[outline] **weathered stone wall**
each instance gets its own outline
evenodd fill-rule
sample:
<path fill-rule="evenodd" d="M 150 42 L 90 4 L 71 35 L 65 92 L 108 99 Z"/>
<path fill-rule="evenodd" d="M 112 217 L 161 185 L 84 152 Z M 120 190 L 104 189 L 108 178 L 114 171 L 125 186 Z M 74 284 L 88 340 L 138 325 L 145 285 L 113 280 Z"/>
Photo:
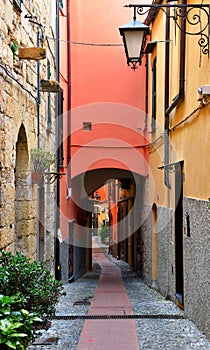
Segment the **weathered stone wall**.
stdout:
<path fill-rule="evenodd" d="M 210 310 L 209 287 L 209 269 L 210 271 L 209 261 L 210 223 L 210 209 L 207 209 L 207 202 L 191 198 L 184 198 L 184 213 L 188 212 L 190 225 L 190 237 L 187 236 L 187 226 L 185 220 L 184 227 L 185 225 L 184 246 L 184 282 L 185 304 L 185 312 L 188 318 L 192 320 L 205 334 L 210 340 Z"/>
<path fill-rule="evenodd" d="M 55 191 L 55 187 L 51 184 L 47 184 L 45 187 L 45 220 L 46 234 L 45 241 L 46 239 L 45 250 L 45 260 L 49 269 L 53 271 L 54 269 L 54 242 L 56 231 L 56 222 L 55 222 L 57 206 L 56 201 Z"/>
<path fill-rule="evenodd" d="M 69 279 L 69 239 L 67 238 L 66 240 L 62 241 L 60 247 L 61 265 L 61 279 L 63 283 L 67 283 Z"/>
<path fill-rule="evenodd" d="M 187 224 L 185 214 L 183 223 L 184 229 L 183 254 L 184 254 L 184 310 L 187 317 L 192 320 L 205 335 L 210 338 L 209 328 L 209 321 L 210 317 L 209 312 L 209 244 L 210 222 L 210 209 L 207 209 L 207 201 L 203 201 L 190 198 L 183 198 L 183 212 L 189 214 L 189 219 L 190 225 L 187 230 Z M 176 291 L 175 282 L 175 244 L 174 221 L 174 210 L 158 206 L 157 211 L 158 253 L 158 279 L 156 287 L 166 297 L 168 297 L 175 302 L 175 295 Z M 148 218 L 148 245 L 149 269 L 147 282 L 152 286 L 152 212 L 150 211 Z M 190 238 L 186 235 L 190 233 Z"/>
<path fill-rule="evenodd" d="M 175 260 L 174 233 L 173 234 L 174 221 L 174 210 L 159 206 L 157 209 L 157 222 L 158 244 L 158 287 L 161 293 L 165 296 L 175 300 L 175 266 L 174 268 Z"/>
<path fill-rule="evenodd" d="M 140 217 L 136 220 L 140 223 L 140 226 L 136 233 L 136 271 L 138 275 L 148 281 L 149 275 L 149 259 L 148 226 L 148 218 L 150 210 L 150 207 L 148 207 L 147 199 L 148 197 L 148 178 L 139 178 L 139 182 L 138 184 L 139 188 L 137 194 L 136 200 L 137 202 L 135 206 L 137 210 L 135 212 L 135 216 Z"/>
<path fill-rule="evenodd" d="M 148 239 L 148 270 L 147 283 L 150 285 L 152 285 L 152 211 L 150 208 L 147 219 Z"/>
<path fill-rule="evenodd" d="M 86 258 L 86 249 L 82 247 L 76 246 L 74 248 L 74 278 L 77 279 L 83 275 L 86 271 L 86 264 L 85 266 Z"/>
<path fill-rule="evenodd" d="M 160 291 L 164 296 L 169 298 L 175 301 L 175 257 L 174 234 L 174 210 L 170 209 L 161 206 L 157 206 L 157 217 L 156 230 L 158 237 L 158 254 L 157 258 L 158 264 L 158 279 L 153 284 L 152 277 L 152 266 L 153 262 L 152 251 L 152 229 L 152 210 L 150 210 L 148 217 L 148 247 L 149 269 L 148 278 L 147 282 L 152 285 Z"/>
<path fill-rule="evenodd" d="M 39 26 L 30 22 L 25 16 L 32 16 L 32 20 L 43 25 L 45 37 L 41 35 L 41 45 L 46 48 L 47 58 L 41 61 L 41 77 L 46 79 L 47 69 L 47 59 L 51 67 L 51 79 L 55 78 L 55 45 L 54 41 L 49 39 L 53 36 L 54 24 L 50 22 L 51 15 L 50 10 L 51 1 L 32 0 L 25 0 L 21 6 L 21 11 L 16 8 L 11 0 L 2 0 L 0 18 L 0 247 L 13 251 L 20 250 L 33 259 L 37 257 L 37 193 L 36 188 L 31 182 L 31 172 L 30 149 L 37 146 L 37 62 L 33 60 L 18 60 L 18 50 L 14 56 L 11 48 L 14 43 L 19 47 L 37 47 L 37 34 Z M 51 104 L 52 126 L 51 130 L 47 130 L 47 120 L 48 116 L 47 105 L 47 94 L 41 92 L 40 111 L 40 147 L 55 153 L 55 120 L 54 95 L 50 96 Z M 55 204 L 54 185 L 50 185 L 47 190 L 47 199 L 51 206 L 43 221 L 44 232 L 48 231 L 48 246 L 50 250 L 45 250 L 44 258 L 52 261 L 53 257 L 54 211 Z M 43 241 L 46 247 L 46 233 Z M 49 239 L 53 241 L 49 245 Z"/>

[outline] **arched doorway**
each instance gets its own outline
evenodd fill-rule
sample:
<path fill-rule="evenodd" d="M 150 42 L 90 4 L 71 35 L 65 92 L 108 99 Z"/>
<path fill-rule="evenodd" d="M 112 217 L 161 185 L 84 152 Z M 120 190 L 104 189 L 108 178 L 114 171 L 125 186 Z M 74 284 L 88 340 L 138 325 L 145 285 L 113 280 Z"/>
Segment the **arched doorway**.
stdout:
<path fill-rule="evenodd" d="M 34 236 L 35 229 L 34 228 L 34 218 L 32 206 L 32 195 L 30 183 L 29 168 L 29 159 L 27 139 L 25 128 L 23 124 L 20 127 L 16 144 L 16 155 L 15 178 L 15 238 L 14 236 L 15 244 L 15 251 L 19 251 L 23 252 L 26 256 L 31 257 L 35 256 L 36 239 Z"/>
<path fill-rule="evenodd" d="M 153 204 L 152 211 L 152 284 L 154 287 L 158 287 L 158 241 L 157 222 L 157 208 L 156 204 Z"/>

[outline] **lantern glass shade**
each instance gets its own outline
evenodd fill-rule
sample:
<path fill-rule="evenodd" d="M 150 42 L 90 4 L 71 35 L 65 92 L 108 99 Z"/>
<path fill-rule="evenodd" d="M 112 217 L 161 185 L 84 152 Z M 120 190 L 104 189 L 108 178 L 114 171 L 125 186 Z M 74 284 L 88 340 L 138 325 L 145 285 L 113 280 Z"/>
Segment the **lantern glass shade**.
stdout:
<path fill-rule="evenodd" d="M 122 35 L 123 39 L 124 46 L 128 64 L 133 62 L 134 63 L 141 62 L 141 58 L 143 53 L 146 35 L 148 32 L 148 26 L 147 26 L 140 22 L 135 20 L 132 21 L 124 25 L 119 28 L 120 34 Z"/>
<path fill-rule="evenodd" d="M 133 32 L 131 31 L 125 31 L 124 33 L 124 37 L 126 42 L 127 48 L 128 56 L 130 59 L 131 60 L 138 61 L 141 54 L 141 51 L 144 34 L 141 30 Z"/>

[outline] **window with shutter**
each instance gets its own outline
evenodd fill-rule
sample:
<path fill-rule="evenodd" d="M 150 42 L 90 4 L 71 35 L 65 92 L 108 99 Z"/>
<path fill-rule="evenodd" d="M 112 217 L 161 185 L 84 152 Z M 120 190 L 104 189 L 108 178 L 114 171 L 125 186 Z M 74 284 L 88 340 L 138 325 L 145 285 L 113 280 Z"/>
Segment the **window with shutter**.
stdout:
<path fill-rule="evenodd" d="M 64 5 L 63 4 L 63 0 L 59 0 L 59 5 L 63 10 Z"/>

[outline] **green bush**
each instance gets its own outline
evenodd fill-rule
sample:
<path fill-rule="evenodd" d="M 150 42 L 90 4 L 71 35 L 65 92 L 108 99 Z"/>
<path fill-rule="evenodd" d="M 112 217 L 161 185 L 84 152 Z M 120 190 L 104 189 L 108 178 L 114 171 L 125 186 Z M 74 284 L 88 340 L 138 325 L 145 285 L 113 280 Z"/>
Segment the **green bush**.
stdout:
<path fill-rule="evenodd" d="M 14 256 L 9 252 L 2 251 L 0 253 L 0 294 L 11 296 L 19 292 L 23 298 L 21 307 L 41 317 L 48 317 L 54 315 L 55 311 L 55 306 L 58 300 L 59 296 L 63 294 L 62 291 L 63 288 L 61 282 L 55 280 L 49 270 L 48 271 L 44 262 L 31 261 L 20 252 L 17 252 Z"/>
<path fill-rule="evenodd" d="M 42 149 L 38 149 L 34 148 L 31 151 L 31 158 L 35 172 L 39 172 L 42 173 L 50 167 L 50 165 L 54 163 L 55 162 L 55 158 L 53 154 Z"/>
<path fill-rule="evenodd" d="M 21 350 L 25 350 L 27 346 L 33 339 L 33 325 L 38 322 L 42 322 L 42 320 L 34 315 L 33 313 L 29 313 L 28 311 L 21 308 L 22 303 L 24 302 L 24 298 L 20 297 L 21 296 L 17 294 L 10 297 L 4 295 L 0 295 L 0 349 L 4 350 L 11 349 Z"/>
<path fill-rule="evenodd" d="M 109 232 L 107 226 L 102 226 L 100 230 L 99 231 L 99 235 L 102 241 L 105 241 L 103 242 L 107 241 L 107 240 L 109 236 Z"/>

